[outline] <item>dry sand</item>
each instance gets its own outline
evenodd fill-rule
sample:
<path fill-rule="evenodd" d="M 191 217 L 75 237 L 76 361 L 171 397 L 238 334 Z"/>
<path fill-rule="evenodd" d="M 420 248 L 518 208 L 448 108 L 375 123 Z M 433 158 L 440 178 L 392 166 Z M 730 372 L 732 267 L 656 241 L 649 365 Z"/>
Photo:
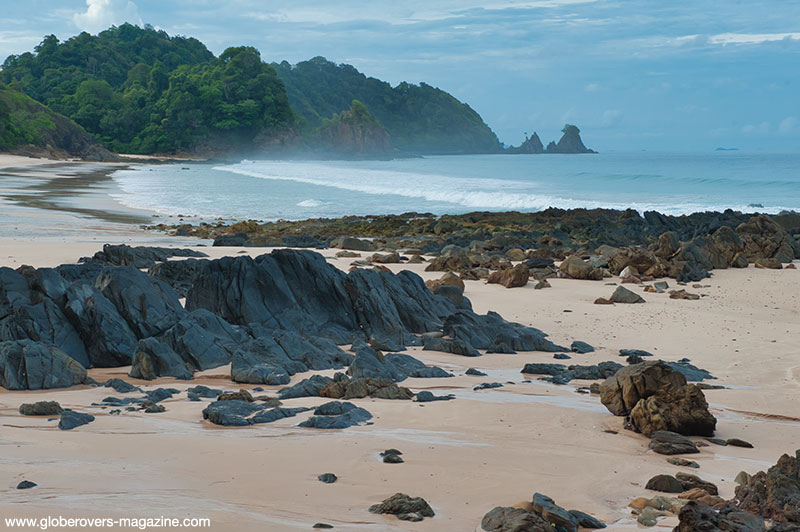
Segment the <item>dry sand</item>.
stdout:
<path fill-rule="evenodd" d="M 372 412 L 374 424 L 336 432 L 296 427 L 308 414 L 247 428 L 221 428 L 203 421 L 201 411 L 209 401 L 189 402 L 184 393 L 162 403 L 168 410 L 161 414 L 126 413 L 116 417 L 91 404 L 119 394 L 108 388 L 82 387 L 56 391 L 0 392 L 0 478 L 4 479 L 0 516 L 209 517 L 214 531 L 308 531 L 315 522 L 327 522 L 344 531 L 479 531 L 482 516 L 493 507 L 530 499 L 535 491 L 546 493 L 563 506 L 586 511 L 607 522 L 611 531 L 639 529 L 627 506 L 631 498 L 656 495 L 643 488 L 650 476 L 682 470 L 647 449 L 647 439 L 622 428 L 622 420 L 608 413 L 597 397 L 575 393 L 580 381 L 557 387 L 519 373 L 525 362 L 553 362 L 548 353 L 493 354 L 470 358 L 411 348 L 408 353 L 456 373 L 451 379 L 410 379 L 402 384 L 413 389 L 456 394 L 456 400 L 424 404 L 372 399 L 352 401 Z M 751 473 L 771 466 L 782 453 L 793 453 L 800 440 L 800 412 L 796 405 L 800 385 L 800 270 L 747 270 L 719 270 L 696 292 L 708 295 L 697 301 L 670 300 L 666 294 L 643 294 L 647 304 L 600 306 L 591 302 L 614 291 L 603 282 L 551 279 L 552 289 L 533 290 L 532 285 L 513 289 L 468 280 L 465 291 L 477 312 L 496 310 L 506 318 L 543 329 L 560 345 L 579 338 L 598 348 L 596 353 L 572 356 L 571 364 L 619 360 L 619 348 L 645 349 L 668 361 L 687 357 L 696 365 L 712 372 L 727 389 L 705 392 L 718 421 L 718 437 L 738 437 L 754 443 L 755 449 L 709 446 L 691 457 L 701 464 L 700 470 L 685 470 L 717 483 L 724 498 L 733 496 L 734 478 L 741 469 Z M 53 242 L 2 249 L 0 265 L 50 265 L 74 261 L 101 248 L 102 240 L 78 243 Z M 437 517 L 413 524 L 369 513 L 366 508 L 397 492 L 423 497 L 433 506 Z M 55 399 L 64 406 L 96 415 L 97 421 L 69 432 L 56 429 L 57 421 L 18 415 L 20 403 Z M 190 383 L 164 379 L 148 383 L 127 378 L 127 368 L 90 371 L 97 381 L 119 376 L 148 390 L 162 385 L 183 389 L 199 384 L 232 390 L 244 387 L 231 382 L 227 366 L 203 373 Z M 392 446 L 403 451 L 404 464 L 382 464 L 377 453 Z M 212 255 L 267 252 L 263 249 L 198 248 Z M 327 401 L 320 398 L 286 400 L 286 406 L 313 406 Z M 508 384 L 496 390 L 472 391 L 473 385 L 494 381 Z M 340 477 L 334 485 L 323 484 L 315 477 L 329 471 Z M 352 259 L 333 259 L 333 250 L 324 252 L 331 262 L 345 270 Z M 31 491 L 13 489 L 24 478 L 40 485 Z M 392 266 L 412 269 L 427 279 L 441 275 L 422 272 L 424 265 Z M 670 530 L 677 519 L 662 518 L 655 530 Z M 464 376 L 469 366 L 487 371 L 488 377 Z M 177 241 L 150 235 L 167 246 Z M 264 387 L 271 396 L 280 387 Z M 294 376 L 292 383 L 310 375 Z"/>

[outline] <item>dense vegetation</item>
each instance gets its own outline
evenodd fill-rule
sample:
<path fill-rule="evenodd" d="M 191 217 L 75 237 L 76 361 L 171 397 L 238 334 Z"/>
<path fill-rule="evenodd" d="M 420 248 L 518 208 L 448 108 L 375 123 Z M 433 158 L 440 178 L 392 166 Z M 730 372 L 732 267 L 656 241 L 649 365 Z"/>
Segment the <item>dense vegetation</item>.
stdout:
<path fill-rule="evenodd" d="M 395 147 L 411 153 L 482 153 L 499 151 L 500 145 L 496 136 L 475 111 L 446 92 L 426 84 L 415 85 L 403 82 L 394 87 L 386 82 L 366 76 L 350 65 L 338 65 L 320 56 L 293 66 L 286 62 L 272 65 L 285 84 L 292 107 L 310 128 L 321 126 L 324 119 L 349 108 L 353 99 L 361 101 L 384 127 L 389 134 Z"/>
<path fill-rule="evenodd" d="M 361 157 L 390 156 L 395 154 L 390 137 L 376 118 L 372 115 L 364 104 L 357 100 L 353 100 L 349 109 L 333 115 L 331 119 L 323 119 L 322 125 L 306 133 L 307 142 L 312 149 L 322 154 L 331 153 L 352 157 Z"/>
<path fill-rule="evenodd" d="M 101 148 L 92 137 L 77 124 L 65 117 L 57 114 L 28 96 L 15 87 L 0 83 L 0 151 L 21 150 L 31 154 L 30 147 L 35 146 L 48 150 L 55 155 L 71 155 L 94 159 L 108 159 L 111 155 Z"/>
<path fill-rule="evenodd" d="M 249 47 L 230 48 L 217 58 L 197 39 L 182 37 L 171 37 L 162 31 L 125 24 L 94 35 L 83 33 L 62 43 L 53 35 L 46 37 L 33 53 L 11 56 L 4 61 L 1 76 L 6 83 L 14 81 L 29 95 L 56 111 L 72 118 L 111 150 L 119 152 L 150 153 L 200 149 L 211 144 L 220 147 L 254 143 L 292 125 L 294 118 L 282 83 L 270 66 L 262 62 L 258 51 Z"/>

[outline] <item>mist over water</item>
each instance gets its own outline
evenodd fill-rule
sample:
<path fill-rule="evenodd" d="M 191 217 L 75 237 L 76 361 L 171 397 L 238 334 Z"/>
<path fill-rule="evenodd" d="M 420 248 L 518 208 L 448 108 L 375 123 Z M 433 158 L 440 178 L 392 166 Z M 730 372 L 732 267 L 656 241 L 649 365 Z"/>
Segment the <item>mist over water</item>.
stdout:
<path fill-rule="evenodd" d="M 121 192 L 115 197 L 128 206 L 152 210 L 165 215 L 184 215 L 205 218 L 276 220 L 410 212 L 461 213 L 478 210 L 501 211 L 505 210 L 536 211 L 550 207 L 655 210 L 669 214 L 687 214 L 699 211 L 732 209 L 750 212 L 778 213 L 782 210 L 800 210 L 800 154 L 754 154 L 719 152 L 704 154 L 679 154 L 515 155 L 442 156 L 388 161 L 300 161 L 246 160 L 236 164 L 205 164 L 144 166 L 118 172 L 113 176 Z"/>

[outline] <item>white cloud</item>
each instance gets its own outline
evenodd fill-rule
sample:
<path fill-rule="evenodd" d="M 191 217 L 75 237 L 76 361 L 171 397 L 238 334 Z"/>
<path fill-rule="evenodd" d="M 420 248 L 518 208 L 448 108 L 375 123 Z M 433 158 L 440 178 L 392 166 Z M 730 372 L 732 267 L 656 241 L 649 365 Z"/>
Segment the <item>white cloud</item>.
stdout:
<path fill-rule="evenodd" d="M 791 116 L 782 120 L 778 127 L 778 132 L 784 134 L 793 132 L 797 128 L 798 122 L 797 117 Z"/>
<path fill-rule="evenodd" d="M 709 37 L 709 42 L 713 44 L 720 44 L 724 45 L 731 44 L 757 44 L 774 41 L 780 41 L 785 39 L 800 40 L 800 33 L 795 32 L 789 33 L 773 33 L 755 34 L 727 33 L 719 34 Z"/>
<path fill-rule="evenodd" d="M 73 21 L 76 26 L 83 31 L 94 33 L 105 30 L 113 25 L 118 25 L 127 22 L 141 25 L 142 21 L 138 13 L 137 7 L 135 3 L 129 0 L 86 0 L 87 10 L 82 13 L 75 13 L 73 16 Z"/>
<path fill-rule="evenodd" d="M 584 87 L 584 91 L 587 92 L 595 92 L 599 90 L 600 90 L 600 85 L 596 83 L 589 83 Z"/>
<path fill-rule="evenodd" d="M 742 128 L 742 132 L 746 134 L 768 134 L 770 131 L 770 124 L 767 122 L 762 122 L 758 124 L 750 124 L 746 125 Z"/>

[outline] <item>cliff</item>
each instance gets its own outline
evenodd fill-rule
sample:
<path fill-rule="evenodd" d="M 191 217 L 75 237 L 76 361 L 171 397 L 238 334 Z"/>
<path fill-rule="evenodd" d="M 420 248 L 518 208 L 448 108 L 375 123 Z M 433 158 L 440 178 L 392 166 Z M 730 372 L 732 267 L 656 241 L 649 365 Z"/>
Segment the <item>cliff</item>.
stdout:
<path fill-rule="evenodd" d="M 562 130 L 563 134 L 558 143 L 550 142 L 547 147 L 546 153 L 570 154 L 597 153 L 593 150 L 586 148 L 580 136 L 580 131 L 578 127 L 567 123 Z"/>
<path fill-rule="evenodd" d="M 60 159 L 72 157 L 76 157 L 88 160 L 102 161 L 117 160 L 116 156 L 104 148 L 80 126 L 65 116 L 56 113 L 31 98 L 16 88 L 0 84 L 0 151 L 10 152 L 32 156 L 41 156 Z"/>

